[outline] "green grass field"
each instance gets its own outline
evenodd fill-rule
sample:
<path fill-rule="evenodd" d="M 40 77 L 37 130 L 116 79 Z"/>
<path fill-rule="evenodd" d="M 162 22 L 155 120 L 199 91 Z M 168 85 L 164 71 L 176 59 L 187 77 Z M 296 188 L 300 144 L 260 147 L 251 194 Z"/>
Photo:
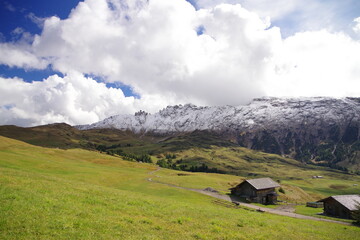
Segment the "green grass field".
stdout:
<path fill-rule="evenodd" d="M 200 131 L 172 136 L 138 135 L 128 131 L 122 131 L 114 129 L 94 129 L 81 131 L 66 124 L 52 124 L 28 128 L 24 128 L 13 126 L 0 126 L 0 135 L 20 140 L 32 144 L 45 147 L 57 147 L 65 149 L 83 148 L 96 150 L 96 146 L 103 145 L 108 147 L 115 146 L 114 148 L 127 153 L 139 155 L 144 154 L 151 154 L 151 159 L 155 162 L 164 158 L 167 153 L 175 155 L 174 163 L 181 160 L 177 165 L 198 166 L 205 164 L 210 168 L 215 168 L 226 173 L 239 176 L 238 178 L 232 178 L 224 185 L 221 180 L 217 181 L 222 184 L 215 184 L 221 191 L 225 191 L 244 178 L 269 177 L 280 181 L 288 191 L 286 195 L 282 196 L 283 200 L 295 202 L 303 202 L 317 200 L 322 197 L 337 194 L 352 194 L 360 192 L 360 186 L 353 186 L 360 182 L 360 176 L 347 174 L 340 171 L 328 168 L 304 164 L 292 159 L 282 157 L 278 155 L 265 153 L 240 147 L 215 133 Z M 169 174 L 167 181 L 193 187 L 195 183 L 204 187 L 209 180 L 194 177 L 190 174 L 185 178 Z M 311 179 L 315 175 L 322 175 L 325 179 Z M 208 175 L 197 174 L 203 178 L 209 178 Z M 215 173 L 211 178 L 217 178 Z M 223 176 L 219 179 L 229 178 Z"/>
<path fill-rule="evenodd" d="M 236 176 L 217 174 L 193 173 L 178 174 L 185 173 L 166 169 L 156 172 L 156 176 L 148 173 L 156 169 L 154 165 L 124 161 L 120 159 L 95 152 L 77 149 L 66 150 L 38 147 L 0 136 L 0 239 L 356 239 L 360 234 L 360 228 L 329 223 L 295 219 L 248 210 L 227 208 L 214 203 L 212 198 L 188 191 L 170 187 L 165 185 L 147 181 L 147 178 L 156 178 L 164 182 L 200 188 L 210 186 L 225 192 L 228 186 L 240 179 Z"/>
<path fill-rule="evenodd" d="M 195 148 L 178 151 L 176 153 L 176 159 L 182 159 L 184 163 L 193 164 L 205 164 L 231 173 L 234 175 L 218 174 L 211 174 L 191 173 L 179 174 L 174 171 L 165 172 L 165 170 L 158 173 L 162 179 L 173 184 L 189 187 L 194 187 L 198 186 L 202 188 L 210 184 L 215 184 L 211 187 L 227 193 L 229 188 L 234 186 L 246 178 L 269 177 L 280 182 L 286 194 L 279 193 L 281 200 L 297 203 L 305 203 L 308 201 L 315 201 L 330 195 L 351 194 L 360 193 L 360 176 L 342 173 L 341 171 L 331 169 L 312 165 L 306 165 L 292 159 L 282 157 L 277 155 L 264 153 L 240 147 L 226 147 L 212 146 L 207 148 Z M 311 177 L 320 175 L 324 177 L 321 179 L 314 179 Z M 217 179 L 214 183 L 209 179 Z M 233 176 L 238 174 L 238 178 Z"/>

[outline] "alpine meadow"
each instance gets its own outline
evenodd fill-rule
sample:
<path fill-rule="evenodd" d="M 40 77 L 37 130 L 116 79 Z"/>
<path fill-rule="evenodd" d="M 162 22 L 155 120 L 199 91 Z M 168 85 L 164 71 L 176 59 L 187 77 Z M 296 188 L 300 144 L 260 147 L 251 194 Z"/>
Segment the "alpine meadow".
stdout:
<path fill-rule="evenodd" d="M 360 0 L 312 0 L 86 0 L 48 1 L 3 0 L 0 6 L 0 239 L 9 240 L 109 239 L 134 240 L 231 240 L 360 240 Z"/>
<path fill-rule="evenodd" d="M 244 207 L 236 208 L 217 203 L 212 197 L 154 182 L 148 181 L 149 178 L 155 178 L 164 183 L 176 184 L 180 186 L 201 188 L 207 186 L 226 191 L 228 184 L 239 180 L 237 176 L 217 174 L 195 173 L 184 174 L 178 171 L 162 169 L 154 174 L 150 174 L 158 168 L 150 164 L 125 161 L 119 158 L 79 149 L 64 150 L 39 147 L 2 137 L 1 144 L 1 215 L 4 216 L 1 221 L 1 239 L 85 239 L 89 238 L 106 239 L 259 239 L 271 238 L 276 239 L 355 239 L 360 233 L 360 229 L 356 227 L 310 220 L 304 220 L 258 212 Z M 316 188 L 321 192 L 323 187 L 320 183 Z"/>

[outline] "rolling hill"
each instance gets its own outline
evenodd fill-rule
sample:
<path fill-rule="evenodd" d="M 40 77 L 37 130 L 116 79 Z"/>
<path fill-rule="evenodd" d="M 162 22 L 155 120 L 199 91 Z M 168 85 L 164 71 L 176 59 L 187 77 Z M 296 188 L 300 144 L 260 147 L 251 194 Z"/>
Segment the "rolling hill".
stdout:
<path fill-rule="evenodd" d="M 360 228 L 349 226 L 345 227 L 337 224 L 296 219 L 258 212 L 242 208 L 236 209 L 216 204 L 211 197 L 157 183 L 147 181 L 156 167 L 151 164 L 124 161 L 120 158 L 82 149 L 59 149 L 39 147 L 4 137 L 0 137 L 0 225 L 0 238 L 5 239 L 147 239 L 306 239 L 355 239 L 360 233 Z M 229 183 L 237 181 L 239 177 L 223 174 L 189 173 L 180 176 L 179 171 L 163 169 L 156 173 L 161 181 L 186 186 L 199 187 L 208 186 L 225 191 Z"/>
<path fill-rule="evenodd" d="M 270 154 L 241 147 L 229 140 L 224 139 L 221 135 L 214 132 L 206 131 L 196 131 L 189 133 L 176 134 L 168 136 L 149 134 L 137 134 L 130 131 L 125 131 L 114 129 L 99 129 L 79 130 L 66 124 L 61 123 L 28 128 L 24 128 L 13 126 L 0 126 L 0 135 L 20 140 L 34 145 L 67 149 L 78 148 L 109 153 L 113 155 L 133 156 L 149 155 L 153 162 L 165 161 L 168 166 L 160 165 L 166 167 L 190 171 L 201 171 L 210 172 L 212 168 L 214 172 L 245 176 L 255 176 L 272 177 L 282 180 L 296 179 L 298 170 L 304 172 L 303 176 L 307 178 L 317 174 L 317 170 L 326 170 L 324 175 L 338 175 L 340 179 L 355 179 L 353 174 L 341 174 L 341 171 L 332 169 L 325 167 L 320 167 L 304 163 L 274 154 Z M 202 166 L 206 166 L 208 170 L 201 169 Z"/>

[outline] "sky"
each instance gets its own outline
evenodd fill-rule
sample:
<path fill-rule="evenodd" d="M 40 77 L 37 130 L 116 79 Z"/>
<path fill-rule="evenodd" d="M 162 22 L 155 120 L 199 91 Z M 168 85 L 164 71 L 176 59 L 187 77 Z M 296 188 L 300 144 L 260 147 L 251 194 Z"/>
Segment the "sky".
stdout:
<path fill-rule="evenodd" d="M 21 126 L 30 126 L 61 122 L 74 125 L 92 123 L 116 114 L 130 114 L 142 110 L 153 113 L 169 105 L 192 103 L 198 105 L 218 106 L 223 105 L 243 105 L 258 97 L 310 97 L 319 96 L 340 98 L 360 96 L 360 1 L 354 0 L 164 0 L 69 0 L 65 1 L 51 0 L 5 0 L 0 2 L 0 125 L 11 124 Z"/>

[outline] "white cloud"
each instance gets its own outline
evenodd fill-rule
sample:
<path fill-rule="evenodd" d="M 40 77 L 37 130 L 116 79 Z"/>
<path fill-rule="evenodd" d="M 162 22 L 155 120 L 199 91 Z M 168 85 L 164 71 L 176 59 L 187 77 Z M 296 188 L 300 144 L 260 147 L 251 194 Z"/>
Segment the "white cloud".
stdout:
<path fill-rule="evenodd" d="M 271 27 L 268 19 L 263 18 L 239 5 L 217 4 L 197 11 L 185 0 L 153 0 L 123 1 L 88 0 L 80 3 L 70 14 L 69 18 L 62 20 L 57 17 L 52 17 L 45 20 L 42 35 L 36 35 L 31 45 L 23 43 L 0 43 L 0 64 L 28 68 L 45 68 L 49 62 L 53 69 L 64 73 L 66 77 L 51 76 L 43 82 L 25 83 L 18 79 L 1 79 L 0 91 L 1 119 L 2 123 L 19 122 L 23 125 L 41 124 L 57 121 L 63 121 L 75 124 L 93 122 L 118 113 L 129 113 L 141 109 L 153 112 L 168 104 L 191 103 L 206 105 L 243 104 L 255 97 L 266 95 L 283 96 L 355 96 L 360 94 L 360 88 L 357 80 L 360 75 L 359 42 L 342 33 L 332 33 L 327 30 L 307 31 L 282 39 L 279 27 Z M 120 89 L 110 89 L 90 78 L 85 78 L 83 74 L 91 74 L 99 76 L 110 82 L 119 81 L 130 86 L 140 95 L 140 99 L 125 97 Z M 285 6 L 283 12 L 271 13 L 280 17 L 294 11 L 298 6 L 299 0 L 292 0 Z M 196 34 L 199 27 L 203 28 L 203 34 Z M 10 95 L 9 87 L 16 90 Z M 281 2 L 275 1 L 274 6 Z"/>
<path fill-rule="evenodd" d="M 93 79 L 85 77 L 81 74 L 74 72 L 62 78 L 57 75 L 53 75 L 41 82 L 27 83 L 18 78 L 8 79 L 4 78 L 0 78 L 0 100 L 1 104 L 0 111 L 0 124 L 9 124 L 15 122 L 20 125 L 35 125 L 56 122 L 66 122 L 72 124 L 91 123 L 120 112 L 127 113 L 133 112 L 137 100 L 133 97 L 125 97 L 120 89 L 107 88 L 104 83 L 98 83 Z"/>
<path fill-rule="evenodd" d="M 207 8 L 216 6 L 220 3 L 226 2 L 231 4 L 240 3 L 245 8 L 258 14 L 262 18 L 270 17 L 271 20 L 274 24 L 282 29 L 283 36 L 289 36 L 301 31 L 316 31 L 326 29 L 333 32 L 342 31 L 349 33 L 351 32 L 351 28 L 349 26 L 349 22 L 360 12 L 360 5 L 358 0 L 344 0 L 340 1 L 336 0 L 273 0 L 216 0 L 212 1 L 204 0 L 194 0 L 198 6 Z"/>
<path fill-rule="evenodd" d="M 4 43 L 0 43 L 0 64 L 9 65 L 7 66 L 14 67 L 18 67 L 28 69 L 42 69 L 46 68 L 47 64 L 46 60 L 40 59 L 35 55 L 33 53 L 31 49 L 30 50 L 28 46 L 22 44 Z"/>
<path fill-rule="evenodd" d="M 360 17 L 354 19 L 355 25 L 353 28 L 353 31 L 358 34 L 360 34 Z"/>
<path fill-rule="evenodd" d="M 28 69 L 45 69 L 49 63 L 46 59 L 39 57 L 35 54 L 31 45 L 35 37 L 28 32 L 26 32 L 22 27 L 16 27 L 11 33 L 13 40 L 12 42 L 5 42 L 1 37 L 1 32 L 0 35 L 0 64 L 6 65 L 10 67 L 14 67 Z"/>
<path fill-rule="evenodd" d="M 40 28 L 42 28 L 44 24 L 44 22 L 46 19 L 47 18 L 42 18 L 35 15 L 34 13 L 31 12 L 25 16 L 32 21 L 34 23 Z"/>
<path fill-rule="evenodd" d="M 153 0 L 139 8 L 127 10 L 121 9 L 110 9 L 104 0 L 89 0 L 78 5 L 67 20 L 61 20 L 55 17 L 46 20 L 42 36 L 36 36 L 33 46 L 39 56 L 56 59 L 53 63 L 54 68 L 62 72 L 73 70 L 104 76 L 110 81 L 120 81 L 131 86 L 142 95 L 156 94 L 161 95 L 166 95 L 181 102 L 189 101 L 204 104 L 239 104 L 264 93 L 259 84 L 263 78 L 262 73 L 266 65 L 266 59 L 270 58 L 273 53 L 273 47 L 281 40 L 279 32 L 276 28 L 265 30 L 269 24 L 260 20 L 256 14 L 247 11 L 239 5 L 219 5 L 212 9 L 197 11 L 188 3 L 182 0 L 167 1 L 163 0 Z M 205 33 L 199 37 L 195 31 L 201 24 L 205 29 Z"/>
<path fill-rule="evenodd" d="M 352 39 L 348 36 L 342 33 L 333 34 L 324 30 L 322 31 L 299 33 L 284 40 L 282 51 L 278 52 L 275 62 L 273 76 L 268 75 L 269 79 L 268 86 L 268 95 L 277 96 L 331 96 L 336 97 L 353 96 L 355 97 L 360 95 L 360 83 L 359 79 L 360 73 L 360 42 Z"/>
<path fill-rule="evenodd" d="M 320 9 L 320 6 L 324 6 L 325 4 L 329 4 L 329 1 L 326 3 L 320 1 L 308 0 L 274 0 L 270 1 L 266 0 L 215 0 L 211 1 L 205 0 L 195 0 L 197 5 L 202 8 L 211 8 L 218 5 L 222 3 L 237 4 L 241 4 L 245 8 L 251 11 L 255 12 L 261 17 L 271 17 L 272 20 L 276 20 L 281 19 L 290 15 L 291 14 L 297 15 L 305 13 L 315 15 L 313 12 Z M 327 9 L 322 9 L 322 14 L 317 14 L 323 16 L 328 14 Z M 309 20 L 313 20 L 313 18 L 309 18 Z"/>

